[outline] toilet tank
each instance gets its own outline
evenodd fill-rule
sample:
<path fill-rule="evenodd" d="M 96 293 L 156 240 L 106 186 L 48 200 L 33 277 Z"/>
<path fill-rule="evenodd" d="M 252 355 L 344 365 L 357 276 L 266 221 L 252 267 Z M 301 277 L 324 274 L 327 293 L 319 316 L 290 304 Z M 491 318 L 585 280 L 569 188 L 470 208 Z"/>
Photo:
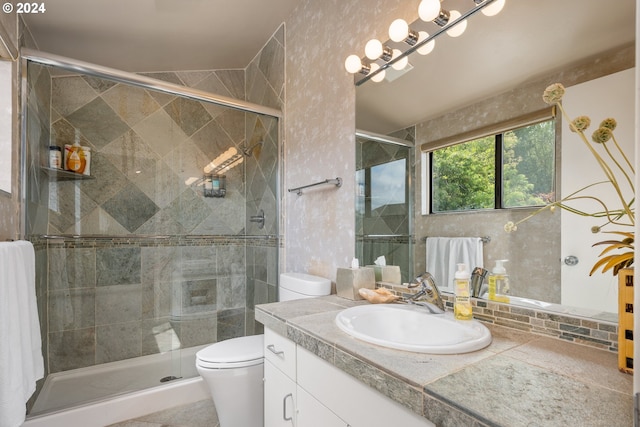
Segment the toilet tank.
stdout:
<path fill-rule="evenodd" d="M 280 275 L 279 288 L 279 301 L 284 301 L 329 295 L 331 291 L 331 280 L 317 276 L 301 273 L 283 273 Z"/>

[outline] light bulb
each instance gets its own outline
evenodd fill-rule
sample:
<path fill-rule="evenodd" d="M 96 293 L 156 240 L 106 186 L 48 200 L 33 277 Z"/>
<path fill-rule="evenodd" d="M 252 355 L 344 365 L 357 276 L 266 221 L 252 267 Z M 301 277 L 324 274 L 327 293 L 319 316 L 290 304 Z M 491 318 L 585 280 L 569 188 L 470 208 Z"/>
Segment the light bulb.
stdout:
<path fill-rule="evenodd" d="M 392 63 L 392 68 L 396 70 L 403 70 L 408 64 L 408 56 L 404 56 L 403 58 L 393 64 Z M 401 55 L 403 53 L 398 49 L 393 49 L 393 54 L 392 59 L 394 59 Z"/>
<path fill-rule="evenodd" d="M 418 12 L 420 19 L 426 22 L 430 22 L 434 20 L 438 17 L 440 10 L 441 6 L 440 5 L 440 0 L 422 0 L 419 6 Z"/>
<path fill-rule="evenodd" d="M 378 59 L 383 53 L 383 48 L 382 44 L 379 40 L 375 39 L 370 39 L 365 46 L 365 53 L 366 57 L 372 60 Z"/>
<path fill-rule="evenodd" d="M 389 28 L 389 37 L 392 41 L 397 42 L 401 42 L 408 38 L 409 32 L 409 27 L 406 21 L 402 19 L 397 19 L 392 22 Z"/>
<path fill-rule="evenodd" d="M 354 74 L 360 72 L 362 68 L 362 65 L 361 58 L 354 54 L 348 56 L 345 61 L 345 67 L 346 71 L 352 74 Z"/>
<path fill-rule="evenodd" d="M 501 12 L 505 4 L 505 0 L 494 0 L 491 4 L 483 8 L 481 11 L 485 16 L 490 16 L 488 17 L 494 16 Z"/>
<path fill-rule="evenodd" d="M 449 36 L 453 37 L 457 37 L 461 35 L 465 32 L 467 25 L 467 20 L 463 20 L 463 21 L 459 23 L 450 29 L 446 31 Z M 450 13 L 449 24 L 461 17 L 461 13 L 456 10 L 451 10 Z"/>
<path fill-rule="evenodd" d="M 371 77 L 372 82 L 380 82 L 384 79 L 386 74 L 386 70 L 382 70 L 377 74 Z M 370 73 L 377 71 L 380 67 L 381 66 L 376 63 L 372 63 L 374 64 L 371 64 L 371 69 Z"/>
<path fill-rule="evenodd" d="M 417 49 L 417 52 L 421 55 L 426 55 L 428 54 L 434 49 L 435 45 L 435 40 L 434 40 L 429 41 L 429 42 Z M 419 36 L 418 43 L 419 43 L 428 38 L 429 34 L 423 31 L 419 31 Z"/>

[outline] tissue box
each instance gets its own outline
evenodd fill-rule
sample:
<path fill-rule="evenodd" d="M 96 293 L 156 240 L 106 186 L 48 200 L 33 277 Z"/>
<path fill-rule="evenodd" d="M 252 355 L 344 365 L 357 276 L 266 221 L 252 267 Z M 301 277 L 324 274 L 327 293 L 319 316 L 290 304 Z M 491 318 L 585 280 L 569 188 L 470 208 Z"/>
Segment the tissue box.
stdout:
<path fill-rule="evenodd" d="M 383 282 L 392 283 L 397 285 L 401 285 L 402 281 L 400 267 L 398 266 L 386 266 L 370 265 L 366 267 L 374 269 L 376 282 Z"/>
<path fill-rule="evenodd" d="M 373 268 L 364 267 L 359 269 L 347 268 L 337 268 L 336 285 L 337 296 L 353 300 L 361 300 L 363 299 L 358 292 L 360 288 L 375 289 L 375 274 Z"/>

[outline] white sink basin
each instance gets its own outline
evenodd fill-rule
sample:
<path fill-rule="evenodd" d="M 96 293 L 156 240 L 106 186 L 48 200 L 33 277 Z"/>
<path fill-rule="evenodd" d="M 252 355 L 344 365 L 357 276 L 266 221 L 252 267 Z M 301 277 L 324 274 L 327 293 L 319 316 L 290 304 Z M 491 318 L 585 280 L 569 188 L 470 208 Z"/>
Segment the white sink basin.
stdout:
<path fill-rule="evenodd" d="M 430 314 L 422 307 L 409 305 L 389 304 L 371 304 L 349 308 L 342 311 L 336 316 L 336 324 L 341 330 L 354 337 L 367 342 L 390 348 L 415 352 L 437 354 L 454 354 L 472 352 L 483 348 L 489 345 L 492 339 L 490 331 L 486 327 L 476 320 L 464 321 L 455 320 L 453 313 L 449 312 L 442 314 Z"/>

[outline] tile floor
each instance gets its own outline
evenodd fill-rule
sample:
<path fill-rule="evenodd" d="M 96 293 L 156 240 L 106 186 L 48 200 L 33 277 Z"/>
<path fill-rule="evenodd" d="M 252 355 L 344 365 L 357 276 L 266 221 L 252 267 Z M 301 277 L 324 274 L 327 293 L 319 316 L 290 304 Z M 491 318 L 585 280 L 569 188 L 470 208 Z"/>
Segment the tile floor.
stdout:
<path fill-rule="evenodd" d="M 220 427 L 213 403 L 210 399 L 206 399 L 190 404 L 176 407 L 154 413 L 141 417 L 113 424 L 107 427 Z"/>

